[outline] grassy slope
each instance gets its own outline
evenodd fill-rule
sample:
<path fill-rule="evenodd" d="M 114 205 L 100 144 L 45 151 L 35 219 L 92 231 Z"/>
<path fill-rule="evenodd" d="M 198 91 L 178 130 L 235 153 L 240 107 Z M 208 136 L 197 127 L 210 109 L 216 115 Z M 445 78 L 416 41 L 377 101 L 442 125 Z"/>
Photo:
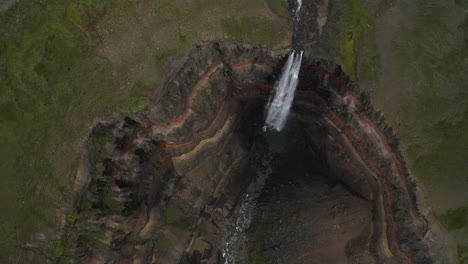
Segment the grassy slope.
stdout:
<path fill-rule="evenodd" d="M 388 49 L 377 49 L 376 31 L 376 23 L 392 6 L 392 2 L 373 5 L 365 0 L 358 1 L 350 0 L 334 4 L 329 17 L 335 18 L 326 26 L 321 45 L 318 51 L 320 55 L 341 61 L 344 70 L 362 84 L 370 91 L 376 106 L 388 114 L 389 120 L 396 129 L 402 143 L 402 147 L 408 157 L 412 171 L 423 184 L 429 206 L 435 210 L 436 215 L 444 226 L 452 233 L 458 242 L 459 258 L 462 263 L 468 263 L 468 214 L 466 210 L 468 197 L 465 191 L 468 187 L 468 98 L 468 76 L 465 71 L 468 67 L 468 51 L 466 47 L 466 38 L 468 31 L 468 20 L 461 7 L 464 1 L 417 1 L 415 12 L 410 15 L 396 15 L 390 18 L 392 26 L 385 34 L 390 34 L 387 40 L 391 42 Z M 380 82 L 384 63 L 395 63 L 399 78 L 411 80 L 407 82 L 400 82 L 401 88 Z M 380 52 L 389 52 L 395 59 L 391 61 L 383 61 Z M 395 91 L 405 96 L 391 98 L 387 94 Z M 402 12 L 408 11 L 402 6 Z M 444 198 L 451 195 L 452 199 Z"/>
<path fill-rule="evenodd" d="M 468 196 L 466 192 L 468 181 L 468 78 L 464 69 L 468 69 L 468 52 L 466 48 L 466 38 L 468 30 L 468 21 L 461 8 L 453 2 L 418 1 L 418 9 L 411 28 L 405 28 L 393 44 L 402 63 L 402 75 L 419 82 L 406 89 L 412 90 L 409 97 L 404 99 L 397 113 L 397 128 L 411 165 L 411 169 L 424 185 L 428 203 L 442 223 L 454 236 L 458 243 L 459 259 L 461 263 L 468 263 L 467 253 L 468 241 L 468 214 L 466 210 L 468 206 Z"/>
<path fill-rule="evenodd" d="M 52 236 L 59 223 L 60 209 L 69 207 L 71 203 L 70 191 L 79 158 L 80 144 L 89 132 L 89 125 L 95 117 L 105 118 L 115 112 L 128 113 L 144 107 L 146 101 L 143 95 L 148 89 L 159 86 L 164 76 L 163 63 L 167 57 L 182 53 L 200 40 L 201 32 L 206 31 L 213 38 L 226 37 L 246 40 L 256 43 L 275 46 L 287 39 L 289 25 L 274 17 L 263 1 L 195 1 L 189 5 L 184 1 L 143 1 L 77 0 L 72 2 L 53 0 L 43 1 L 22 1 L 0 17 L 0 146 L 0 167 L 1 177 L 0 192 L 2 213 L 0 217 L 0 263 L 9 263 L 7 257 L 16 253 L 16 262 L 25 262 L 28 257 L 20 246 L 34 234 L 39 231 Z M 117 21 L 134 18 L 139 19 L 144 11 L 150 12 L 154 15 L 149 28 L 139 29 L 151 50 L 137 50 L 137 55 L 122 65 L 114 65 L 111 60 L 98 55 L 96 50 L 102 40 L 98 38 L 97 25 L 110 30 L 118 28 Z M 126 86 L 120 84 L 131 75 L 130 70 L 146 57 L 151 58 L 142 64 L 148 71 Z M 129 41 L 124 34 L 109 44 Z M 149 41 L 152 36 L 162 41 L 154 43 Z M 231 23 L 238 23 L 236 29 L 232 28 Z M 157 76 L 149 79 L 145 76 Z"/>
<path fill-rule="evenodd" d="M 2 212 L 0 219 L 0 224 L 2 231 L 1 258 L 8 256 L 18 245 L 18 241 L 23 241 L 39 229 L 45 231 L 57 225 L 56 210 L 71 198 L 68 194 L 73 173 L 78 156 L 77 150 L 65 149 L 73 147 L 70 138 L 77 139 L 83 136 L 85 125 L 95 116 L 104 114 L 117 109 L 127 111 L 129 106 L 126 102 L 124 94 L 115 97 L 111 76 L 106 72 L 107 62 L 94 56 L 88 39 L 68 18 L 66 5 L 57 1 L 47 5 L 35 2 L 21 1 L 18 5 L 0 18 L 2 40 L 0 58 L 0 146 L 2 182 L 0 186 Z M 109 100 L 98 100 L 106 97 Z"/>
<path fill-rule="evenodd" d="M 463 69 L 468 68 L 468 52 L 466 48 L 466 33 L 468 29 L 468 20 L 464 19 L 462 10 L 452 3 L 428 3 L 420 1 L 420 8 L 416 21 L 414 31 L 407 34 L 414 34 L 417 43 L 397 43 L 402 51 L 401 56 L 415 60 L 412 66 L 406 68 L 410 75 L 422 80 L 414 94 L 401 110 L 405 125 L 401 125 L 402 135 L 410 141 L 409 152 L 415 169 L 429 181 L 435 180 L 439 181 L 454 180 L 467 183 L 468 168 L 465 162 L 468 155 L 468 96 L 468 77 Z M 419 131 L 414 131 L 408 124 L 416 124 Z M 423 145 L 430 145 L 432 149 L 425 149 Z"/>

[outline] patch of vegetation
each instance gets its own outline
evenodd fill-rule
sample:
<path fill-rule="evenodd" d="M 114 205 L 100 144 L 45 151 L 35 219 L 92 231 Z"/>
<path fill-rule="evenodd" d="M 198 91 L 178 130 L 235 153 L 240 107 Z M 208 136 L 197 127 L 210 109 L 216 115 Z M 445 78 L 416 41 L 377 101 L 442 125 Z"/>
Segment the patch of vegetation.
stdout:
<path fill-rule="evenodd" d="M 254 223 L 254 228 L 250 237 L 248 243 L 249 256 L 252 263 L 261 264 L 266 263 L 266 259 L 262 255 L 262 247 L 263 241 L 267 238 L 269 233 L 273 228 L 272 224 L 267 221 L 267 220 L 262 218 L 256 223 Z"/>
<path fill-rule="evenodd" d="M 58 257 L 62 256 L 65 251 L 65 248 L 62 242 L 61 241 L 57 241 L 55 244 L 54 251 L 55 256 Z"/>
<path fill-rule="evenodd" d="M 343 40 L 341 54 L 342 52 L 342 68 L 345 73 L 353 79 L 355 79 L 356 73 L 356 45 L 355 40 L 353 36 L 353 33 L 350 32 Z"/>
<path fill-rule="evenodd" d="M 350 0 L 352 19 L 352 23 L 353 33 L 359 36 L 366 33 L 370 30 L 369 29 L 373 23 L 371 20 L 371 18 L 368 13 L 361 5 L 358 0 Z"/>
<path fill-rule="evenodd" d="M 291 14 L 286 3 L 286 1 L 282 0 L 267 0 L 268 4 L 269 4 L 271 9 L 278 15 L 289 19 L 291 18 Z"/>
<path fill-rule="evenodd" d="M 77 211 L 76 210 L 76 209 L 72 211 L 69 215 L 67 219 L 67 223 L 70 225 L 71 225 L 75 224 L 78 219 L 79 219 L 79 215 Z"/>
<path fill-rule="evenodd" d="M 370 10 L 366 10 L 365 6 L 359 0 L 349 0 L 332 3 L 328 16 L 329 20 L 325 27 L 320 40 L 321 44 L 319 48 L 316 52 L 322 57 L 331 59 L 340 63 L 344 71 L 351 79 L 355 79 L 362 73 L 367 78 L 374 77 L 379 70 L 378 57 L 375 44 L 374 14 Z M 359 64 L 360 69 L 356 69 Z"/>
<path fill-rule="evenodd" d="M 126 237 L 126 241 L 132 244 L 136 244 L 139 240 L 139 235 L 137 234 L 138 233 L 132 232 Z"/>
<path fill-rule="evenodd" d="M 92 202 L 88 199 L 85 197 L 81 202 L 80 207 L 79 205 L 80 210 L 85 212 L 90 210 L 92 207 Z"/>
<path fill-rule="evenodd" d="M 69 258 L 65 256 L 66 251 L 70 249 L 71 247 L 71 245 L 66 241 L 62 241 L 58 240 L 60 241 L 56 241 L 54 245 L 54 253 L 55 263 L 63 264 L 67 264 L 70 263 Z"/>
<path fill-rule="evenodd" d="M 447 211 L 443 214 L 438 217 L 442 225 L 450 231 L 455 230 L 461 229 L 467 226 L 468 220 L 468 206 L 464 207 L 462 207 L 454 209 L 451 209 Z"/>
<path fill-rule="evenodd" d="M 70 258 L 62 257 L 61 257 L 57 260 L 57 264 L 69 264 L 72 262 L 68 259 Z"/>
<path fill-rule="evenodd" d="M 109 190 L 106 191 L 103 197 L 103 202 L 105 209 L 110 211 L 114 213 L 121 213 L 125 208 L 124 204 L 121 202 L 115 199 L 114 194 L 113 196 L 113 191 L 109 189 Z"/>
<path fill-rule="evenodd" d="M 202 219 L 198 227 L 198 229 L 201 235 L 206 235 L 208 230 L 208 221 L 204 219 Z"/>
<path fill-rule="evenodd" d="M 468 248 L 467 246 L 459 245 L 458 248 L 458 254 L 459 264 L 467 264 L 468 262 Z"/>
<path fill-rule="evenodd" d="M 83 13 L 86 9 L 90 8 L 93 3 L 93 0 L 78 0 L 70 3 L 67 10 L 67 14 L 70 21 L 75 24 L 78 25 L 82 23 L 82 17 Z"/>
<path fill-rule="evenodd" d="M 106 241 L 106 234 L 105 230 L 100 230 L 102 231 L 96 232 L 94 233 L 89 236 L 86 243 L 89 243 L 89 246 L 94 250 L 98 250 L 96 251 L 103 250 L 104 250 L 108 248 L 108 246 L 105 241 Z"/>
<path fill-rule="evenodd" d="M 341 60 L 342 62 L 342 67 L 345 73 L 349 75 L 351 79 L 356 79 L 356 69 L 357 53 L 356 40 L 363 39 L 364 35 L 368 33 L 372 23 L 370 17 L 366 11 L 362 8 L 358 0 L 350 0 L 351 18 L 352 22 L 350 31 L 344 36 L 340 37 L 342 38 L 341 52 L 342 56 Z"/>
<path fill-rule="evenodd" d="M 468 104 L 465 113 L 460 121 L 456 123 L 441 121 L 431 126 L 431 130 L 425 133 L 431 138 L 438 140 L 432 142 L 433 150 L 428 153 L 424 153 L 419 145 L 413 145 L 409 150 L 410 157 L 413 157 L 412 162 L 414 168 L 421 177 L 428 181 L 436 181 L 440 182 L 455 181 L 462 183 L 467 181 L 466 177 L 468 170 L 466 163 L 466 157 L 468 157 L 468 149 L 464 146 L 468 146 L 468 114 Z"/>
<path fill-rule="evenodd" d="M 262 264 L 266 263 L 266 261 L 265 257 L 258 255 L 253 255 L 251 258 L 252 264 Z"/>
<path fill-rule="evenodd" d="M 190 226 L 194 224 L 196 220 L 196 217 L 186 210 L 174 204 L 170 203 L 166 206 L 165 213 L 165 217 L 166 223 L 167 225 L 171 225 L 183 230 L 187 230 L 191 227 Z"/>
<path fill-rule="evenodd" d="M 221 21 L 221 25 L 223 30 L 230 36 L 235 38 L 235 39 L 251 41 L 255 43 L 264 43 L 269 45 L 273 44 L 276 39 L 280 38 L 280 32 L 276 29 L 280 27 L 277 21 L 264 17 L 255 17 L 245 16 L 240 18 L 226 18 Z"/>
<path fill-rule="evenodd" d="M 100 130 L 102 131 L 98 131 L 90 136 L 88 139 L 88 146 L 90 146 L 91 151 L 95 154 L 95 158 L 98 162 L 103 160 L 108 157 L 108 153 L 106 147 L 107 143 L 113 143 L 115 139 L 110 130 L 104 129 Z"/>
<path fill-rule="evenodd" d="M 164 252 L 168 250 L 172 247 L 172 244 L 170 240 L 163 234 L 159 234 L 155 245 L 156 249 L 162 252 Z"/>

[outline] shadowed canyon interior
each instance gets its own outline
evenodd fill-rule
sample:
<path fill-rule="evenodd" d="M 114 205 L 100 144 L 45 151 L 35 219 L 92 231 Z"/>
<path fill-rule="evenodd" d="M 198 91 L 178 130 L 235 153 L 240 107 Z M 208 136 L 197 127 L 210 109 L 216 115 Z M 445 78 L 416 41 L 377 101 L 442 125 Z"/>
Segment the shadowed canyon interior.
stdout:
<path fill-rule="evenodd" d="M 69 217 L 62 241 L 65 250 L 61 258 L 76 263 L 299 263 L 428 263 L 445 258 L 445 249 L 427 219 L 419 212 L 416 202 L 416 187 L 398 150 L 398 143 L 381 115 L 373 109 L 365 94 L 342 73 L 340 67 L 330 62 L 313 59 L 313 54 L 305 54 L 298 87 L 287 125 L 281 133 L 270 131 L 264 132 L 265 106 L 287 56 L 287 51 L 274 52 L 258 47 L 237 43 L 215 43 L 195 47 L 179 71 L 165 84 L 165 88 L 151 108 L 120 120 L 97 124 L 88 141 L 88 151 L 77 176 L 76 185 L 78 218 Z"/>

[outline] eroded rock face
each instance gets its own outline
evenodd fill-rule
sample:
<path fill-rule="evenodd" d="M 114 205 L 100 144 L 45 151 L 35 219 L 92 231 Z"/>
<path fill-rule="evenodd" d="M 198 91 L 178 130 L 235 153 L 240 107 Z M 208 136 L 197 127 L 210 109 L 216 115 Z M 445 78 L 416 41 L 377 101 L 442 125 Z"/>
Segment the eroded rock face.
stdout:
<path fill-rule="evenodd" d="M 264 107 L 284 61 L 286 52 L 272 52 L 263 48 L 235 43 L 212 43 L 194 48 L 183 67 L 166 83 L 161 97 L 149 110 L 96 126 L 89 140 L 89 168 L 86 177 L 76 180 L 84 183 L 75 211 L 70 215 L 62 241 L 62 258 L 78 263 L 224 263 L 223 248 L 232 229 L 240 199 L 259 172 L 270 165 L 273 174 L 286 173 L 288 164 L 279 167 L 286 154 L 310 157 L 311 163 L 290 177 L 301 174 L 300 179 L 285 189 L 306 193 L 311 190 L 318 192 L 317 210 L 297 212 L 297 218 L 303 220 L 312 215 L 335 210 L 327 207 L 342 198 L 349 209 L 324 218 L 323 223 L 335 226 L 340 218 L 359 222 L 342 225 L 341 246 L 337 248 L 325 233 L 321 234 L 328 243 L 308 240 L 321 228 L 312 222 L 305 228 L 311 235 L 297 239 L 322 253 L 318 261 L 333 261 L 337 251 L 350 263 L 430 263 L 444 260 L 443 253 L 432 254 L 432 248 L 439 247 L 437 238 L 431 231 L 430 224 L 418 210 L 416 200 L 416 186 L 398 150 L 397 140 L 381 115 L 373 110 L 366 96 L 332 63 L 305 57 L 293 107 L 283 154 L 274 154 L 261 129 L 264 121 Z M 280 194 L 286 190 L 267 183 L 266 196 L 262 196 L 251 228 L 244 237 L 245 247 L 238 252 L 239 263 L 248 263 L 259 256 L 266 262 L 274 262 L 279 259 L 275 254 L 295 256 L 293 241 L 281 239 L 292 229 L 285 227 L 271 236 L 280 242 L 278 254 L 268 250 L 268 241 L 259 238 L 256 245 L 256 228 L 277 199 L 273 198 L 276 189 Z M 310 183 L 325 184 L 308 189 L 303 186 L 311 179 L 322 179 Z M 299 257 L 294 263 L 314 263 Z M 292 145 L 287 142 L 299 136 L 301 140 Z M 265 156 L 274 156 L 270 164 L 265 164 Z M 303 165 L 309 159 L 300 159 Z M 283 213 L 270 215 L 271 219 Z M 318 201 L 326 196 L 328 200 Z"/>

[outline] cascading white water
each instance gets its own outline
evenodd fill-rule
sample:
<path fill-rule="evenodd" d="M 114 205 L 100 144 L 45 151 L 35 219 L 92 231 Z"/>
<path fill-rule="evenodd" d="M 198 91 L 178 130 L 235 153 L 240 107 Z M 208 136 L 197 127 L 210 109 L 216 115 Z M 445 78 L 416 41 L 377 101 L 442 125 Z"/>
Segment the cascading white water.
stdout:
<path fill-rule="evenodd" d="M 301 65 L 303 52 L 296 53 L 294 50 L 290 55 L 283 69 L 279 80 L 275 86 L 275 93 L 267 105 L 267 112 L 266 125 L 264 128 L 276 129 L 277 131 L 281 131 L 286 123 L 289 112 L 294 98 L 295 92 L 298 82 L 298 78 Z"/>
<path fill-rule="evenodd" d="M 297 5 L 295 13 L 297 14 L 300 10 L 302 5 L 302 0 L 297 0 Z"/>

